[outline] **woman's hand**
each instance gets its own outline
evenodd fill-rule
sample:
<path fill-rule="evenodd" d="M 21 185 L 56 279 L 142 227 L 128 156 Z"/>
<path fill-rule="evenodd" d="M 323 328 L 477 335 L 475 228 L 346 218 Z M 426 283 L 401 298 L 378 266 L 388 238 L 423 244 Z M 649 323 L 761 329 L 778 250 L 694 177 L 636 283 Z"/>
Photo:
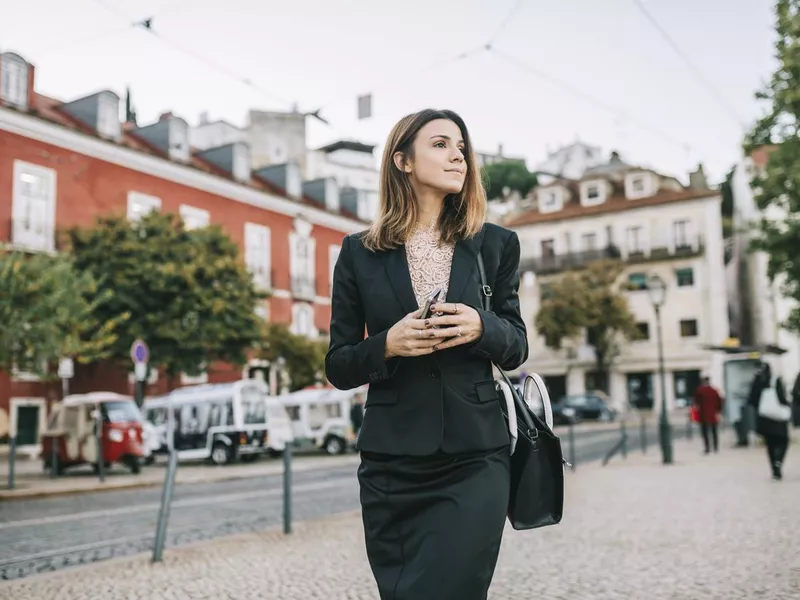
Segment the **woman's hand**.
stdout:
<path fill-rule="evenodd" d="M 403 318 L 390 328 L 387 334 L 384 357 L 386 359 L 399 356 L 420 356 L 432 353 L 441 336 L 436 335 L 437 330 L 432 329 L 425 325 L 427 321 L 419 318 L 421 310 L 416 310 Z"/>
<path fill-rule="evenodd" d="M 440 303 L 431 307 L 432 312 L 442 314 L 424 321 L 425 327 L 439 327 L 439 329 L 433 329 L 437 338 L 450 338 L 433 347 L 437 351 L 473 342 L 481 337 L 483 330 L 483 324 L 479 314 L 474 308 L 460 303 Z"/>

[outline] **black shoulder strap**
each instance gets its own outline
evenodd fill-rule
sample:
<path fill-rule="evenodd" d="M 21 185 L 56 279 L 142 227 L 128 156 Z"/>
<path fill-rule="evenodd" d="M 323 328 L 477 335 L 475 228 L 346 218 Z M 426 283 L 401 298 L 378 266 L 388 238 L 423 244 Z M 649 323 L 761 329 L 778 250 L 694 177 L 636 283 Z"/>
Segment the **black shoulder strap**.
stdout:
<path fill-rule="evenodd" d="M 481 251 L 478 251 L 477 260 L 480 279 L 483 297 L 484 310 L 488 312 L 492 310 L 491 302 L 492 291 L 491 287 L 487 283 L 487 281 L 484 263 Z"/>

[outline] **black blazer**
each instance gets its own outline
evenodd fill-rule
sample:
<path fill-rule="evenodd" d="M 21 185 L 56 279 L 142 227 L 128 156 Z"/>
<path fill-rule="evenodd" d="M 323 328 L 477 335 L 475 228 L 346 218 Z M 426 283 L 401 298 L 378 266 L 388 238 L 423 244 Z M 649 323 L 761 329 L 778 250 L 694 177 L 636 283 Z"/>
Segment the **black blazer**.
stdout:
<path fill-rule="evenodd" d="M 326 357 L 326 376 L 338 389 L 350 389 L 369 383 L 364 420 L 358 440 L 360 450 L 389 454 L 419 456 L 437 452 L 458 453 L 494 449 L 510 443 L 493 378 L 491 362 L 505 369 L 515 369 L 528 357 L 527 335 L 518 300 L 520 244 L 515 232 L 488 223 L 474 238 L 457 242 L 455 247 L 446 301 L 463 303 L 477 309 L 483 323 L 483 335 L 475 342 L 420 357 L 400 357 L 384 360 L 387 331 L 398 321 L 418 308 L 409 273 L 404 246 L 388 252 L 370 252 L 363 246 L 361 233 L 345 237 L 334 271 L 329 350 Z M 478 252 L 482 252 L 489 284 L 493 289 L 493 312 L 488 313 L 480 308 L 482 298 L 477 263 Z"/>

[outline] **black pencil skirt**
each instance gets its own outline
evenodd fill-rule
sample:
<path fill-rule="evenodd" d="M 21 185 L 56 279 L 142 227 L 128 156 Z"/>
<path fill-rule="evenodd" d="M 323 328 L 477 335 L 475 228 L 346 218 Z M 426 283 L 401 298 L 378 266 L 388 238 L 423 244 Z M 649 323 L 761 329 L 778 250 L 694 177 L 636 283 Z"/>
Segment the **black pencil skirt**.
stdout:
<path fill-rule="evenodd" d="M 497 561 L 507 511 L 510 477 L 510 458 L 507 446 L 493 451 L 460 455 L 439 454 L 422 457 L 401 457 L 362 452 L 358 473 L 367 555 L 382 600 L 485 600 Z"/>

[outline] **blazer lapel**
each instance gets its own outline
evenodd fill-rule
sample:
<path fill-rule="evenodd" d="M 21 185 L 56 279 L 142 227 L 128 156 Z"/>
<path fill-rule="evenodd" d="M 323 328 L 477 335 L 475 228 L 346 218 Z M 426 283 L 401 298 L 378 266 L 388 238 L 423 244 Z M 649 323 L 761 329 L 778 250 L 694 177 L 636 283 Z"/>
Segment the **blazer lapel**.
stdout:
<path fill-rule="evenodd" d="M 468 282 L 472 281 L 473 272 L 477 270 L 477 256 L 482 244 L 483 238 L 483 229 L 475 237 L 457 242 L 454 251 L 452 262 L 446 302 L 455 303 L 459 301 L 462 296 Z"/>
<path fill-rule="evenodd" d="M 406 257 L 405 246 L 401 246 L 387 253 L 385 264 L 385 269 L 391 286 L 403 309 L 408 313 L 419 309 L 413 289 Z"/>

